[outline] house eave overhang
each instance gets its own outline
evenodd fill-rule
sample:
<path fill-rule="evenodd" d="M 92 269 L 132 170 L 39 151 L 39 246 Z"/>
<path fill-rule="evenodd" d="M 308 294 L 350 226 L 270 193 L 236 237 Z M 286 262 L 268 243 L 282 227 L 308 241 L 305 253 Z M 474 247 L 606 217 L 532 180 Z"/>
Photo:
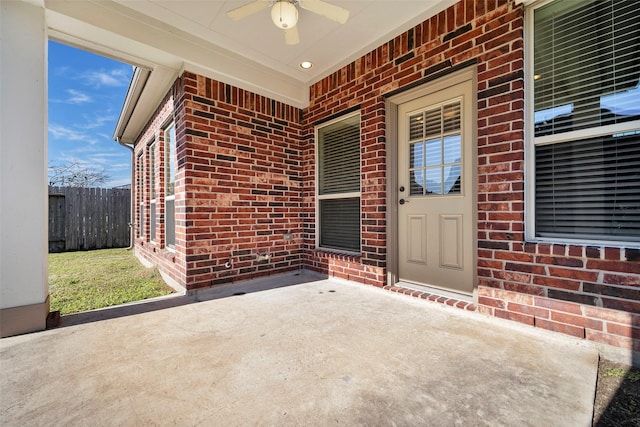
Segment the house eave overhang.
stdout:
<path fill-rule="evenodd" d="M 150 70 L 136 66 L 113 134 L 113 139 L 119 142 L 127 144 L 134 144 L 139 135 L 157 107 L 178 77 L 178 71 L 160 67 Z"/>
<path fill-rule="evenodd" d="M 150 75 L 151 71 L 139 67 L 135 67 L 117 122 L 114 132 L 113 139 L 116 141 L 128 144 L 135 143 L 131 138 L 125 138 L 124 134 L 136 108 L 136 106 L 139 100 Z"/>
<path fill-rule="evenodd" d="M 127 8 L 110 0 L 73 2 L 58 0 L 45 0 L 45 9 L 49 38 L 132 64 L 142 69 L 150 70 L 145 83 L 140 79 L 130 87 L 130 103 L 126 101 L 113 136 L 123 142 L 132 143 L 178 76 L 185 71 L 193 72 L 285 103 L 300 108 L 307 106 L 309 101 L 308 87 L 305 83 L 193 35 L 169 26 L 165 23 Z"/>

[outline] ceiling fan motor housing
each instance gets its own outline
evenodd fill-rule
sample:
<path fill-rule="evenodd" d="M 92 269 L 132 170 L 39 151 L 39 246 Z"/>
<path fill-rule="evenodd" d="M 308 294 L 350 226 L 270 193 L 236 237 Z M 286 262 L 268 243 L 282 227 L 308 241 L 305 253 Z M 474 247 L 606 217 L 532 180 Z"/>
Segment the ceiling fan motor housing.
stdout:
<path fill-rule="evenodd" d="M 272 7 L 271 12 L 271 16 L 273 21 L 276 26 L 282 29 L 286 29 L 294 27 L 296 25 L 298 18 L 298 11 L 296 6 L 291 2 L 287 0 L 278 0 Z"/>

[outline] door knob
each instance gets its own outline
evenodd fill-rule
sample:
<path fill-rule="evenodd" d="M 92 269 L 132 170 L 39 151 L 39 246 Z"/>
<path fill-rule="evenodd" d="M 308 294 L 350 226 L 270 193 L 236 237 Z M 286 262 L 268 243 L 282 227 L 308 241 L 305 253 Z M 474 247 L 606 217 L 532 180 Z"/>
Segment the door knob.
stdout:
<path fill-rule="evenodd" d="M 399 202 L 399 204 L 404 205 L 404 204 L 409 202 L 409 201 L 404 199 L 400 199 Z"/>

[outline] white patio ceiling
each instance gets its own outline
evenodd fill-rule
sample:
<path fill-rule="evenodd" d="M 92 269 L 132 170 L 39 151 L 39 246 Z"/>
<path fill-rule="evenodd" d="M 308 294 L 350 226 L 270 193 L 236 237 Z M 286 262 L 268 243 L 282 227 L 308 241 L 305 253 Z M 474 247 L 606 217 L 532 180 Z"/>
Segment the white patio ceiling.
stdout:
<path fill-rule="evenodd" d="M 308 106 L 309 86 L 334 71 L 453 4 L 457 0 L 328 0 L 351 11 L 348 21 L 342 25 L 300 8 L 298 26 L 301 43 L 293 46 L 285 45 L 283 32 L 272 23 L 268 8 L 237 22 L 231 21 L 226 12 L 253 0 L 44 0 L 50 38 L 74 45 L 139 66 L 151 71 L 136 108 L 147 113 L 132 115 L 124 140 L 129 139 L 148 117 L 148 110 L 155 107 L 182 70 L 189 70 L 300 107 Z M 315 65 L 309 70 L 300 70 L 299 63 L 304 60 L 310 61 Z"/>

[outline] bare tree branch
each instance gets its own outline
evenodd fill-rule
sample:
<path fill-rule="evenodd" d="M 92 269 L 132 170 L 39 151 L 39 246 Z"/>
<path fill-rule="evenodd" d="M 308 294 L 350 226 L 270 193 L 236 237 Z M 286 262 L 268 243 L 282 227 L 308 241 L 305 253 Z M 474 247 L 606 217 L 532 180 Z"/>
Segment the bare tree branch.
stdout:
<path fill-rule="evenodd" d="M 48 171 L 49 185 L 53 186 L 86 187 L 98 187 L 106 183 L 111 178 L 105 169 L 96 169 L 88 167 L 77 160 L 73 159 L 57 165 L 49 165 Z"/>

